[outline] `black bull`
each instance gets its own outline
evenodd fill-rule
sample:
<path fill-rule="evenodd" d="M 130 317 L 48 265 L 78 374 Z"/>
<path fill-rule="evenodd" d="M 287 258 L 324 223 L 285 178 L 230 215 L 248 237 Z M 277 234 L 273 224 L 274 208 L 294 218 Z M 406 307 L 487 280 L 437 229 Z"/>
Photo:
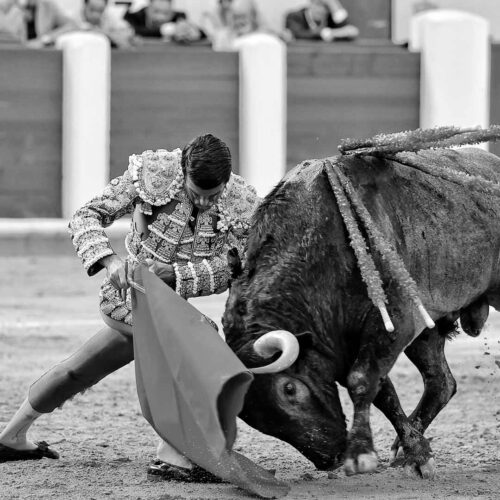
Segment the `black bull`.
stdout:
<path fill-rule="evenodd" d="M 254 341 L 270 330 L 287 330 L 298 337 L 301 352 L 293 365 L 278 373 L 257 375 L 249 391 L 241 417 L 254 428 L 290 443 L 321 469 L 335 468 L 343 458 L 347 474 L 372 471 L 377 465 L 369 421 L 370 404 L 374 403 L 392 422 L 408 462 L 430 477 L 434 472 L 431 450 L 422 433 L 454 394 L 456 385 L 444 357 L 444 340 L 459 315 L 471 333 L 477 334 L 484 322 L 488 303 L 499 309 L 500 198 L 473 183 L 463 184 L 415 169 L 411 164 L 434 165 L 500 182 L 500 158 L 479 149 L 468 148 L 460 150 L 434 150 L 398 155 L 391 159 L 371 157 L 343 157 L 341 168 L 351 181 L 380 230 L 400 255 L 418 287 L 422 301 L 436 324 L 434 329 L 425 328 L 413 306 L 387 272 L 380 257 L 374 251 L 374 260 L 380 270 L 389 302 L 388 309 L 396 330 L 391 336 L 386 332 L 378 311 L 369 299 L 322 161 L 305 162 L 289 172 L 266 198 L 255 214 L 247 246 L 246 263 L 242 274 L 233 281 L 222 321 L 227 342 L 247 366 L 264 365 L 264 361 L 253 349 Z M 403 411 L 387 373 L 403 350 L 422 373 L 424 381 L 424 393 L 418 406 L 408 419 Z M 354 408 L 353 424 L 348 435 L 336 383 L 347 386 Z"/>

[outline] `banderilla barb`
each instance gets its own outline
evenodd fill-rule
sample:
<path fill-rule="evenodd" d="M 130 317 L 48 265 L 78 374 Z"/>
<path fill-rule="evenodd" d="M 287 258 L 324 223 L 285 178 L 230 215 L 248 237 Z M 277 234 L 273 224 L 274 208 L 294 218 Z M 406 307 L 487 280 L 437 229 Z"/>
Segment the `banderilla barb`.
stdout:
<path fill-rule="evenodd" d="M 350 244 L 354 251 L 361 274 L 362 279 L 367 287 L 367 292 L 374 305 L 378 308 L 382 317 L 386 331 L 390 333 L 394 332 L 394 326 L 390 318 L 385 305 L 388 301 L 385 293 L 380 275 L 370 254 L 363 236 L 359 228 L 352 211 L 351 205 L 345 194 L 341 184 L 335 173 L 333 166 L 327 159 L 324 164 L 327 168 L 325 170 L 337 202 L 341 214 L 349 234 Z"/>
<path fill-rule="evenodd" d="M 378 252 L 387 264 L 391 276 L 414 304 L 428 328 L 434 328 L 435 324 L 425 308 L 419 296 L 417 285 L 406 269 L 402 260 L 395 250 L 390 245 L 376 226 L 372 218 L 348 178 L 341 170 L 337 164 L 332 164 L 329 160 L 325 160 L 326 172 L 338 203 L 341 214 L 350 236 L 351 244 L 357 258 L 363 281 L 367 284 L 369 297 L 380 312 L 387 332 L 393 332 L 394 328 L 385 306 L 387 299 L 383 290 L 380 275 L 376 269 L 373 259 L 367 250 L 368 246 L 360 231 L 353 213 L 353 209 L 365 228 L 371 244 Z M 380 302 L 380 291 L 383 295 L 384 301 Z M 367 266 L 365 261 L 370 262 Z"/>

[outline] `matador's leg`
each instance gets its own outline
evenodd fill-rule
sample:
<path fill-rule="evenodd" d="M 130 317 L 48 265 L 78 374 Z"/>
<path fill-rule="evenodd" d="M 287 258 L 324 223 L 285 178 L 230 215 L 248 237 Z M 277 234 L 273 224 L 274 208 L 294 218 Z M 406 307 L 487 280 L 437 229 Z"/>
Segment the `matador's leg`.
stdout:
<path fill-rule="evenodd" d="M 3 454 L 7 457 L 16 455 L 9 450 L 38 450 L 41 446 L 28 440 L 26 436 L 29 429 L 36 419 L 44 413 L 50 412 L 78 393 L 87 389 L 109 374 L 129 363 L 134 357 L 132 337 L 123 334 L 109 327 L 105 327 L 95 335 L 71 356 L 62 362 L 56 365 L 34 382 L 30 388 L 28 396 L 14 416 L 0 435 L 0 445 L 4 445 L 0 450 L 0 462 Z M 11 459 L 24 459 L 20 457 Z"/>

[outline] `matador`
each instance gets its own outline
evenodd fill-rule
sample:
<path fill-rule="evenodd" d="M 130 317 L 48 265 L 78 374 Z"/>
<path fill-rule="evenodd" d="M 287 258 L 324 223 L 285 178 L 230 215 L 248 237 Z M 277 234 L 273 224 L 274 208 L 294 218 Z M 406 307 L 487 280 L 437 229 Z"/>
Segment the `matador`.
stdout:
<path fill-rule="evenodd" d="M 0 461 L 58 458 L 59 454 L 44 442 L 33 442 L 27 438 L 28 429 L 38 417 L 59 407 L 66 401 L 133 360 L 132 316 L 128 271 L 142 262 L 185 299 L 224 292 L 231 278 L 226 253 L 233 248 L 243 250 L 251 216 L 259 202 L 255 189 L 232 171 L 230 150 L 225 143 L 210 133 L 195 138 L 182 149 L 149 151 L 130 157 L 128 169 L 108 184 L 102 193 L 77 210 L 69 224 L 72 241 L 89 277 L 106 267 L 107 273 L 100 290 L 100 310 L 106 325 L 70 357 L 52 368 L 30 386 L 27 398 L 0 435 Z M 161 441 L 157 451 L 157 458 L 148 466 L 148 475 L 171 480 L 194 481 L 218 481 L 216 477 L 192 463 L 165 441 Z M 104 229 L 126 214 L 132 214 L 131 225 L 125 241 L 127 255 L 124 261 L 115 253 Z"/>

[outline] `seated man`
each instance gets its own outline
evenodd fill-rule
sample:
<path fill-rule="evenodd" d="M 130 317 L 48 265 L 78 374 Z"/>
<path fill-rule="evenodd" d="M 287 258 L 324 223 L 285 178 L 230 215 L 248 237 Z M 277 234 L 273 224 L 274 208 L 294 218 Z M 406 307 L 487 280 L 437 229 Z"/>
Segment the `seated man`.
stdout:
<path fill-rule="evenodd" d="M 309 5 L 297 11 L 288 13 L 286 17 L 285 27 L 289 34 L 291 39 L 302 40 L 322 40 L 326 42 L 331 42 L 337 40 L 351 40 L 355 38 L 359 35 L 359 31 L 355 26 L 348 24 L 348 14 L 338 0 L 334 0 L 330 2 L 331 6 L 324 0 L 309 0 Z"/>
<path fill-rule="evenodd" d="M 21 43 L 25 42 L 27 36 L 26 31 L 26 27 L 24 18 L 24 14 L 21 8 L 17 5 L 15 0 L 0 0 L 0 43 L 12 43 L 10 42 Z"/>
<path fill-rule="evenodd" d="M 33 39 L 37 37 L 35 19 L 38 7 L 38 0 L 23 0 L 22 7 L 24 12 L 24 16 L 26 28 L 27 40 Z"/>
<path fill-rule="evenodd" d="M 212 39 L 216 37 L 218 32 L 225 29 L 231 32 L 234 37 L 245 35 L 262 29 L 262 22 L 256 6 L 253 0 L 219 0 L 216 8 L 212 11 L 208 11 L 204 13 L 204 22 L 206 26 L 207 36 Z"/>
<path fill-rule="evenodd" d="M 263 30 L 261 17 L 253 0 L 219 0 L 216 8 L 212 11 L 208 11 L 204 13 L 203 27 L 214 48 L 221 50 L 232 50 L 232 44 L 236 38 L 250 33 Z"/>
<path fill-rule="evenodd" d="M 149 5 L 138 10 L 134 11 L 132 7 L 128 9 L 124 16 L 125 21 L 129 23 L 137 36 L 152 38 L 162 38 L 166 41 L 172 41 L 180 43 L 190 43 L 205 38 L 205 34 L 194 25 L 187 20 L 187 15 L 183 12 L 174 10 L 172 0 L 150 0 Z"/>
<path fill-rule="evenodd" d="M 125 22 L 112 19 L 107 13 L 108 0 L 84 0 L 82 9 L 77 17 L 70 17 L 52 0 L 39 0 L 36 6 L 34 15 L 37 37 L 28 44 L 34 48 L 53 45 L 60 35 L 74 31 L 92 31 L 101 33 L 107 36 L 114 47 L 126 47 L 132 44 L 133 32 Z"/>

